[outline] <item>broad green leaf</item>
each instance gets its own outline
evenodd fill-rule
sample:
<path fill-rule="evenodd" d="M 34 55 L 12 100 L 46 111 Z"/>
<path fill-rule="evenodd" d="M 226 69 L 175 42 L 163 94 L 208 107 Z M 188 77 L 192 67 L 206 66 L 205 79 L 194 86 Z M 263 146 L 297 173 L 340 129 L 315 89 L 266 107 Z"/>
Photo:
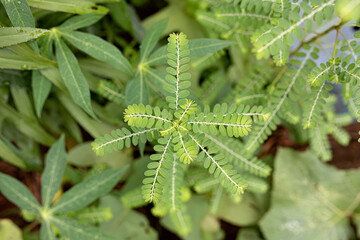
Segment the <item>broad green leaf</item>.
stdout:
<path fill-rule="evenodd" d="M 7 240 L 21 240 L 23 239 L 21 229 L 14 223 L 9 219 L 1 219 L 0 222 L 0 239 Z"/>
<path fill-rule="evenodd" d="M 37 8 L 44 9 L 52 11 L 58 11 L 79 14 L 85 14 L 89 13 L 102 14 L 106 14 L 108 11 L 108 9 L 102 6 L 97 5 L 91 2 L 84 0 L 75 0 L 77 1 L 71 0 L 27 0 L 29 5 L 32 7 Z"/>
<path fill-rule="evenodd" d="M 140 51 L 140 61 L 143 62 L 148 57 L 160 38 L 166 27 L 168 20 L 169 19 L 163 19 L 157 23 L 152 26 L 146 33 L 142 41 Z"/>
<path fill-rule="evenodd" d="M 44 76 L 42 75 L 40 71 L 35 70 L 33 71 L 32 72 L 32 78 L 31 82 L 32 86 L 34 103 L 36 112 L 36 114 L 40 119 L 43 106 L 51 90 L 51 86 L 52 86 L 51 82 Z"/>
<path fill-rule="evenodd" d="M 66 86 L 75 102 L 90 115 L 94 117 L 94 114 L 91 105 L 90 96 L 90 92 L 89 87 L 85 78 L 83 74 L 80 69 L 79 65 L 75 56 L 68 47 L 62 40 L 57 37 L 56 40 L 56 56 L 61 76 L 64 81 Z"/>
<path fill-rule="evenodd" d="M 27 27 L 34 28 L 35 26 L 34 18 L 33 17 L 30 9 L 27 0 L 1 0 L 1 1 L 4 6 L 8 16 L 15 27 Z"/>
<path fill-rule="evenodd" d="M 100 227 L 101 231 L 113 236 L 113 239 L 118 239 L 121 235 L 121 239 L 135 240 L 142 239 L 153 240 L 158 239 L 157 233 L 149 224 L 149 222 L 145 216 L 133 210 L 124 207 L 119 198 L 109 195 L 107 195 L 100 199 L 100 207 L 110 207 L 113 214 L 113 218 L 108 222 L 100 223 Z"/>
<path fill-rule="evenodd" d="M 18 129 L 23 133 L 32 139 L 44 145 L 49 146 L 56 140 L 49 134 L 36 122 L 22 114 L 16 111 L 11 107 L 7 104 L 6 104 L 2 101 L 0 101 L 0 116 L 2 116 L 8 119 L 13 122 Z"/>
<path fill-rule="evenodd" d="M 112 169 L 104 171 L 91 177 L 85 181 L 75 186 L 68 191 L 64 193 L 60 199 L 56 202 L 52 208 L 52 212 L 56 213 L 63 212 L 68 212 L 78 210 L 86 206 L 98 198 L 107 193 L 111 190 L 120 179 L 127 169 L 127 167 L 121 169 L 115 170 Z"/>
<path fill-rule="evenodd" d="M 39 212 L 39 208 L 40 208 L 39 204 L 35 198 L 25 185 L 14 178 L 10 176 L 0 173 L 0 192 L 10 201 L 16 205 L 20 208 L 36 214 L 40 213 Z"/>
<path fill-rule="evenodd" d="M 44 69 L 40 70 L 41 74 L 58 88 L 64 92 L 67 92 L 67 89 L 64 83 L 64 82 L 61 77 L 60 72 L 58 68 L 46 68 L 48 69 Z"/>
<path fill-rule="evenodd" d="M 98 14 L 86 14 L 82 15 L 79 15 L 72 17 L 67 20 L 62 24 L 58 27 L 62 31 L 70 31 L 77 30 L 77 29 L 89 26 L 99 21 L 104 15 Z"/>
<path fill-rule="evenodd" d="M 58 228 L 61 235 L 69 239 L 80 240 L 99 239 L 109 240 L 114 239 L 108 237 L 101 234 L 100 229 L 92 226 L 86 225 L 81 224 L 74 220 L 69 218 L 61 217 L 52 217 L 51 220 L 54 225 Z"/>
<path fill-rule="evenodd" d="M 360 170 L 338 170 L 330 166 L 323 163 L 311 152 L 301 153 L 288 149 L 281 149 L 276 156 L 273 190 L 270 210 L 265 215 L 260 223 L 261 228 L 267 239 L 272 240 L 286 239 L 299 240 L 320 239 L 335 240 L 351 239 L 352 232 L 348 216 L 351 216 L 360 203 Z"/>
<path fill-rule="evenodd" d="M 16 166 L 25 170 L 29 170 L 33 169 L 36 170 L 40 170 L 41 168 L 40 164 L 36 162 L 30 158 L 25 155 L 13 145 L 3 136 L 0 133 L 0 156 L 3 160 L 8 162 Z"/>
<path fill-rule="evenodd" d="M 74 31 L 72 32 L 61 32 L 62 36 L 77 48 L 95 58 L 101 61 L 105 62 L 130 75 L 133 75 L 132 67 L 125 57 L 122 55 L 121 51 L 116 48 L 115 46 L 100 38 L 94 35 L 87 33 Z"/>
<path fill-rule="evenodd" d="M 45 34 L 51 32 L 48 30 L 35 28 L 23 27 L 4 27 L 0 28 L 0 48 L 8 46 L 15 45 L 19 43 L 26 42 L 32 39 L 35 39 Z"/>
<path fill-rule="evenodd" d="M 58 141 L 54 143 L 54 144 L 50 149 L 47 154 L 45 162 L 45 168 L 42 175 L 41 182 L 41 187 L 42 205 L 45 207 L 49 207 L 56 193 L 59 189 L 61 185 L 61 181 L 65 170 L 66 164 L 66 152 L 65 148 L 64 135 L 62 135 Z"/>
<path fill-rule="evenodd" d="M 199 58 L 209 54 L 214 53 L 222 49 L 230 46 L 234 44 L 234 42 L 225 40 L 213 39 L 196 39 L 192 40 L 189 40 L 189 44 L 190 58 L 193 59 Z M 158 49 L 152 54 L 147 62 L 147 64 L 154 65 L 166 64 L 167 60 L 167 45 L 163 46 Z"/>
<path fill-rule="evenodd" d="M 57 239 L 50 223 L 51 222 L 45 221 L 47 220 L 42 220 L 41 224 L 40 233 L 40 240 L 55 240 Z"/>
<path fill-rule="evenodd" d="M 146 105 L 149 104 L 149 91 L 146 83 L 144 78 L 144 74 L 140 72 L 137 76 L 129 81 L 126 86 L 125 91 L 125 99 L 126 105 L 137 104 L 142 104 Z"/>

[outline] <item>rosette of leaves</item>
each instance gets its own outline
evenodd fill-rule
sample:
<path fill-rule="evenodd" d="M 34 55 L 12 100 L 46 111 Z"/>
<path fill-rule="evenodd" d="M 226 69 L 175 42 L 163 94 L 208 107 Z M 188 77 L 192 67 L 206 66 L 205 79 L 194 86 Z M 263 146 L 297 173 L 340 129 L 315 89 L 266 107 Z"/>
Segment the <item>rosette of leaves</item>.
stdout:
<path fill-rule="evenodd" d="M 243 193 L 246 187 L 246 183 L 234 168 L 233 164 L 227 159 L 234 158 L 227 150 L 234 151 L 227 148 L 223 149 L 224 145 L 218 145 L 211 136 L 220 135 L 225 138 L 240 137 L 246 136 L 251 129 L 253 119 L 266 118 L 267 115 L 262 113 L 262 108 L 221 104 L 216 104 L 212 110 L 208 105 L 202 109 L 189 98 L 190 74 L 186 72 L 189 68 L 189 54 L 188 41 L 185 34 L 181 33 L 177 34 L 173 33 L 168 39 L 168 63 L 166 81 L 164 88 L 167 93 L 166 99 L 168 103 L 169 109 L 161 109 L 157 106 L 153 107 L 149 105 L 137 104 L 129 105 L 124 111 L 124 119 L 133 131 L 124 128 L 115 130 L 109 135 L 98 138 L 92 144 L 93 149 L 99 156 L 120 149 L 148 141 L 157 141 L 154 147 L 155 153 L 150 156 L 152 162 L 148 164 L 148 169 L 145 173 L 142 190 L 143 195 L 146 201 L 155 203 L 156 211 L 164 213 L 170 210 L 176 220 L 181 217 L 185 207 L 182 203 L 182 193 L 186 184 L 184 180 L 184 174 L 190 163 L 202 164 L 220 183 L 228 192 L 235 195 Z M 244 169 L 263 176 L 269 175 L 270 169 L 267 165 L 255 159 L 244 159 Z M 261 173 L 257 172 L 258 168 L 265 170 Z"/>
<path fill-rule="evenodd" d="M 114 239 L 101 233 L 97 227 L 90 225 L 84 225 L 73 219 L 78 219 L 82 222 L 98 222 L 103 219 L 96 219 L 86 220 L 81 216 L 83 212 L 95 212 L 94 208 L 83 209 L 88 205 L 103 195 L 109 192 L 120 179 L 127 168 L 124 168 L 115 170 L 113 169 L 106 170 L 90 177 L 84 181 L 76 185 L 62 195 L 58 200 L 54 201 L 55 194 L 58 192 L 66 166 L 66 156 L 64 138 L 63 136 L 49 149 L 46 159 L 45 168 L 42 175 L 41 184 L 41 197 L 42 203 L 41 205 L 26 187 L 25 185 L 12 177 L 0 172 L 0 192 L 12 202 L 29 215 L 35 215 L 37 219 L 41 222 L 40 235 L 40 240 L 51 240 L 56 238 L 55 230 L 59 232 L 61 236 L 70 239 Z M 75 218 L 68 218 L 72 216 Z"/>

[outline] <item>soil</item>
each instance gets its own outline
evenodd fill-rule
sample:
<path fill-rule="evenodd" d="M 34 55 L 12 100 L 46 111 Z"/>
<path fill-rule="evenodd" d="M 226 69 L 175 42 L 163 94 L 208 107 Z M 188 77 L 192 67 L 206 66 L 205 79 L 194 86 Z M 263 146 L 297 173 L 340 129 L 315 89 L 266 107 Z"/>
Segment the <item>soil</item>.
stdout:
<path fill-rule="evenodd" d="M 344 128 L 351 135 L 351 140 L 349 146 L 345 147 L 338 144 L 334 139 L 330 137 L 330 141 L 333 153 L 333 160 L 327 163 L 341 169 L 354 169 L 360 167 L 360 155 L 358 139 L 359 137 L 360 123 L 355 123 Z M 36 172 L 26 172 L 12 165 L 0 160 L 0 172 L 13 176 L 25 184 L 40 202 L 40 189 L 41 175 Z M 288 130 L 284 128 L 280 127 L 273 134 L 265 143 L 259 157 L 260 157 L 270 154 L 274 155 L 279 147 L 288 147 L 300 151 L 304 151 L 308 149 L 308 145 L 304 145 L 296 144 L 290 139 Z M 9 218 L 22 229 L 30 224 L 22 219 L 19 209 L 11 203 L 0 194 L 0 218 Z M 158 231 L 159 235 L 159 239 L 173 239 L 175 240 L 180 238 L 160 225 L 159 219 L 151 215 L 151 207 L 149 204 L 148 206 L 136 209 L 147 217 L 152 227 Z M 236 237 L 239 227 L 221 220 L 221 226 L 226 234 L 225 239 L 227 240 L 236 239 Z M 34 230 L 38 230 L 36 227 Z"/>

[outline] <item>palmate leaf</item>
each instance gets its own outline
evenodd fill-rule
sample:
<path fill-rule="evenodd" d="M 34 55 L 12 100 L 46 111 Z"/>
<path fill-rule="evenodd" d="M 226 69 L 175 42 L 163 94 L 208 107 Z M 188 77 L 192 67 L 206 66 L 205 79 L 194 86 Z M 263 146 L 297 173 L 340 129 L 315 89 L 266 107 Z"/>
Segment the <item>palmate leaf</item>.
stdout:
<path fill-rule="evenodd" d="M 40 239 L 43 240 L 55 240 L 57 239 L 55 234 L 49 221 L 45 220 L 43 220 L 41 221 L 40 234 Z"/>
<path fill-rule="evenodd" d="M 138 104 L 142 104 L 146 105 L 149 104 L 150 100 L 149 91 L 147 83 L 146 83 L 144 74 L 142 71 L 138 71 L 135 77 L 129 81 L 126 85 L 125 92 L 125 101 L 126 105 Z"/>
<path fill-rule="evenodd" d="M 35 22 L 28 4 L 27 0 L 21 0 L 17 1 L 13 0 L 1 0 L 1 1 L 4 6 L 8 16 L 10 19 L 13 25 L 17 27 L 28 27 L 35 28 Z"/>
<path fill-rule="evenodd" d="M 311 152 L 301 153 L 288 149 L 280 149 L 275 160 L 274 187 L 271 201 L 272 203 L 270 210 L 267 212 L 260 222 L 261 229 L 267 239 L 271 240 L 288 239 L 297 240 L 320 239 L 336 240 L 351 239 L 353 236 L 353 230 L 351 230 L 349 216 L 354 214 L 355 209 L 358 209 L 360 197 L 360 187 L 358 183 L 360 180 L 360 174 L 359 170 L 340 170 L 319 161 Z"/>

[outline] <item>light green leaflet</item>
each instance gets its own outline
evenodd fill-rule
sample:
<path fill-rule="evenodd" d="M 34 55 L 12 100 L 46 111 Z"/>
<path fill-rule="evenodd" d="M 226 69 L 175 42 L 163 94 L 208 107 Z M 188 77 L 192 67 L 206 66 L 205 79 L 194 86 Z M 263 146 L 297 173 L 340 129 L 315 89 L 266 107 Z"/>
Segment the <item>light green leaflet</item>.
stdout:
<path fill-rule="evenodd" d="M 76 58 L 66 44 L 61 39 L 56 36 L 56 56 L 61 76 L 74 101 L 90 115 L 95 118 L 95 116 L 92 109 L 90 97 L 90 92 L 89 87 L 85 78 L 83 74 L 80 69 L 79 65 Z"/>
<path fill-rule="evenodd" d="M 108 11 L 108 9 L 102 6 L 97 5 L 89 1 L 83 0 L 75 0 L 77 1 L 71 0 L 28 0 L 28 2 L 31 7 L 44 9 L 52 11 L 58 11 L 79 14 L 93 13 L 100 14 L 106 14 Z"/>
<path fill-rule="evenodd" d="M 77 48 L 95 58 L 99 60 L 107 63 L 126 73 L 131 76 L 133 73 L 131 66 L 129 62 L 115 46 L 100 38 L 94 35 L 87 33 L 74 31 L 72 32 L 61 32 L 62 36 Z"/>
<path fill-rule="evenodd" d="M 15 45 L 19 43 L 26 42 L 32 39 L 35 39 L 45 34 L 50 32 L 49 30 L 33 28 L 25 27 L 2 27 L 4 28 L 0 28 L 0 48 L 8 46 Z"/>
<path fill-rule="evenodd" d="M 272 205 L 270 209 L 260 222 L 260 225 L 267 239 L 272 240 L 286 239 L 297 240 L 321 239 L 332 240 L 336 240 L 351 239 L 349 216 L 359 216 L 360 194 L 360 170 L 339 170 L 325 164 L 315 157 L 311 152 L 299 153 L 289 149 L 281 149 L 278 153 L 275 161 L 274 186 L 272 197 Z"/>
<path fill-rule="evenodd" d="M 51 88 L 52 85 L 50 81 L 39 72 L 41 71 L 34 71 L 36 70 L 32 71 L 32 86 L 34 102 L 36 113 L 36 114 L 40 119 L 42 109 L 45 102 L 50 92 Z"/>

